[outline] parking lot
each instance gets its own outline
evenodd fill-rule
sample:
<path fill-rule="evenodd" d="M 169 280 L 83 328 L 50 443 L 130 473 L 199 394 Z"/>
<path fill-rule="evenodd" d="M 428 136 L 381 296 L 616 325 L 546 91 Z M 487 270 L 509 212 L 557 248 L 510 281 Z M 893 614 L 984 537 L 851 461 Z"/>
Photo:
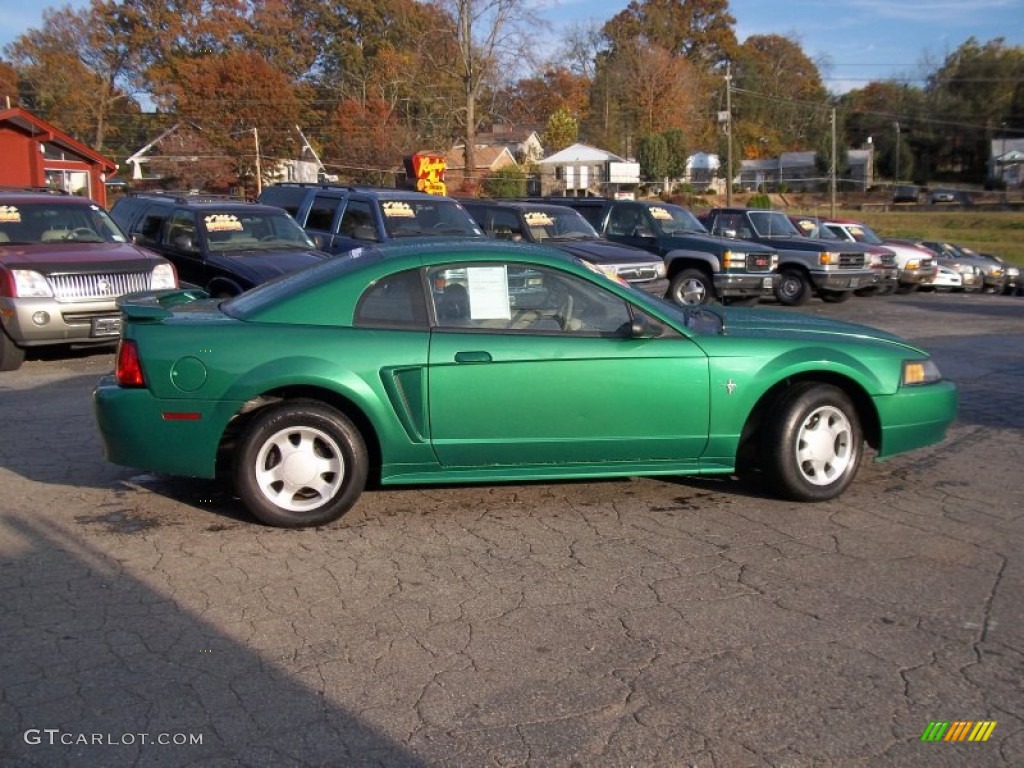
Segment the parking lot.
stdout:
<path fill-rule="evenodd" d="M 736 766 L 1021 766 L 1024 760 L 1024 298 L 1000 296 L 912 294 L 787 310 L 841 317 L 891 330 L 924 345 L 961 390 L 961 410 L 944 444 L 879 463 L 867 463 L 842 499 L 814 506 L 778 501 L 735 479 L 662 479 L 369 491 L 342 522 L 319 530 L 279 530 L 256 525 L 223 487 L 207 481 L 162 478 L 105 463 L 90 411 L 90 388 L 113 365 L 110 350 L 31 357 L 19 371 L 0 374 L 0 691 L 0 766 L 463 766 L 732 768 Z M 996 721 L 987 742 L 922 742 L 922 733 L 934 721 Z M 637 382 L 637 397 L 659 397 L 657 382 Z"/>

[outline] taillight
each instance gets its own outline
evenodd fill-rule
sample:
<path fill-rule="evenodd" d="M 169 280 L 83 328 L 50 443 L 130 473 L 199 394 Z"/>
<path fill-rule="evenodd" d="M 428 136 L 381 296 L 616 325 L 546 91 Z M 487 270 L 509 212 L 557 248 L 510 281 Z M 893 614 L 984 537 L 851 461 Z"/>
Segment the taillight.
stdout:
<path fill-rule="evenodd" d="M 138 354 L 136 343 L 131 340 L 121 340 L 118 347 L 116 361 L 115 374 L 118 385 L 122 387 L 145 387 L 145 381 Z"/>

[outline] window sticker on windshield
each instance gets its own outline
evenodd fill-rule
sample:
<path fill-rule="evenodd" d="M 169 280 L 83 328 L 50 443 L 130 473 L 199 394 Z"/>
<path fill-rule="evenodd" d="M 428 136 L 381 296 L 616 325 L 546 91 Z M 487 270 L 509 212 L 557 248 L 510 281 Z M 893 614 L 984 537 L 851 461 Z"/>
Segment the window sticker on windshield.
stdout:
<path fill-rule="evenodd" d="M 805 231 L 809 232 L 815 229 L 815 223 L 807 219 L 803 219 L 798 222 L 798 226 Z"/>
<path fill-rule="evenodd" d="M 467 276 L 471 319 L 476 320 L 499 319 L 507 320 L 511 318 L 511 313 L 506 266 L 496 266 L 494 267 L 470 267 L 466 269 Z"/>
<path fill-rule="evenodd" d="M 408 203 L 400 201 L 386 201 L 381 204 L 384 216 L 390 218 L 414 218 L 415 214 L 412 208 Z"/>
<path fill-rule="evenodd" d="M 554 223 L 552 218 L 548 213 L 540 211 L 529 211 L 524 214 L 524 218 L 528 226 L 549 226 Z"/>
<path fill-rule="evenodd" d="M 243 227 L 242 223 L 235 215 L 227 214 L 212 214 L 205 217 L 205 225 L 208 232 L 221 232 L 242 231 Z"/>
<path fill-rule="evenodd" d="M 660 207 L 651 207 L 649 210 L 652 217 L 659 220 L 672 220 L 672 215 L 667 209 Z"/>
<path fill-rule="evenodd" d="M 17 223 L 21 222 L 21 214 L 19 210 L 16 206 L 0 206 L 0 222 Z"/>
<path fill-rule="evenodd" d="M 849 231 L 856 239 L 864 235 L 864 230 L 860 227 L 854 226 L 849 227 Z"/>

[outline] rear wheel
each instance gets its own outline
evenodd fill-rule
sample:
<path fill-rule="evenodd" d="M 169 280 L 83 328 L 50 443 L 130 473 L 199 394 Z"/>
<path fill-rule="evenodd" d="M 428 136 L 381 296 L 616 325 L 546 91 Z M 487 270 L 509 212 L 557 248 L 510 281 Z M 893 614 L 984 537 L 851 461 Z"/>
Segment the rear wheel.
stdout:
<path fill-rule="evenodd" d="M 763 435 L 762 454 L 765 459 L 765 473 L 768 481 L 781 496 L 800 501 L 824 501 L 840 495 L 855 478 L 862 456 L 862 433 L 855 408 L 846 394 L 835 386 L 811 382 L 795 385 L 773 410 Z"/>
<path fill-rule="evenodd" d="M 321 525 L 337 520 L 354 505 L 365 485 L 368 468 L 367 452 L 362 437 L 350 420 L 334 409 L 313 401 L 297 401 L 271 407 L 255 417 L 242 434 L 234 465 L 235 488 L 248 509 L 262 522 L 279 527 L 303 527 Z"/>
<path fill-rule="evenodd" d="M 18 369 L 24 361 L 25 356 L 25 352 L 24 348 L 20 347 L 8 336 L 6 332 L 0 329 L 0 371 L 12 371 Z"/>
<path fill-rule="evenodd" d="M 714 300 L 715 294 L 713 282 L 707 274 L 697 269 L 685 269 L 676 274 L 671 280 L 668 295 L 673 302 L 683 306 L 693 306 L 708 303 Z"/>
<path fill-rule="evenodd" d="M 812 288 L 808 278 L 798 269 L 787 268 L 781 271 L 775 287 L 775 296 L 780 303 L 787 306 L 796 306 L 804 304 L 809 300 Z"/>

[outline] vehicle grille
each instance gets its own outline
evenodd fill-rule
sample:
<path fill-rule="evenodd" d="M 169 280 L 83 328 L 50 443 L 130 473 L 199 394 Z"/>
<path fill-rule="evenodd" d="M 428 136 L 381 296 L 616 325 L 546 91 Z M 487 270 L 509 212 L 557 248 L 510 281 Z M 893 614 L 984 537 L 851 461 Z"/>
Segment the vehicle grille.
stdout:
<path fill-rule="evenodd" d="M 840 268 L 853 269 L 859 269 L 864 267 L 865 263 L 865 255 L 861 253 L 840 253 Z"/>
<path fill-rule="evenodd" d="M 623 279 L 629 282 L 648 281 L 658 279 L 658 271 L 655 266 L 645 267 L 646 266 L 632 267 L 627 267 L 619 266 L 616 270 L 616 274 Z"/>
<path fill-rule="evenodd" d="M 150 272 L 135 272 L 131 273 L 67 274 L 50 274 L 47 279 L 58 301 L 83 301 L 117 297 L 130 292 L 148 290 L 150 286 Z"/>
<path fill-rule="evenodd" d="M 772 265 L 772 254 L 769 252 L 753 252 L 747 254 L 746 261 L 746 270 L 752 272 L 766 272 L 771 271 Z"/>
<path fill-rule="evenodd" d="M 884 254 L 880 256 L 880 262 L 883 266 L 887 267 L 891 267 L 896 266 L 897 263 L 895 254 Z"/>

